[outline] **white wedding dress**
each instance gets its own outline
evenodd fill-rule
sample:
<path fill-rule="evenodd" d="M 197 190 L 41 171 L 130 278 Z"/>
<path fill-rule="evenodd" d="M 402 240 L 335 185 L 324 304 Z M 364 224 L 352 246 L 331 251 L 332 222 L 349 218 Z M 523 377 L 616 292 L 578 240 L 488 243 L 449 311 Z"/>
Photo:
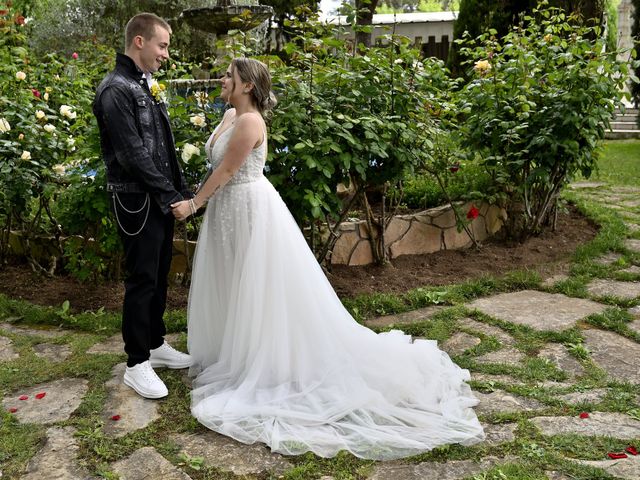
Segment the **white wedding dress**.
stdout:
<path fill-rule="evenodd" d="M 435 341 L 423 340 L 411 341 L 411 337 L 399 331 L 377 334 L 356 322 L 344 308 L 318 264 L 284 202 L 263 174 L 267 140 L 253 150 L 232 180 L 209 200 L 197 244 L 188 309 L 188 348 L 196 363 L 190 374 L 195 375 L 191 414 L 208 428 L 246 443 L 263 442 L 276 452 L 295 455 L 308 451 L 329 458 L 342 449 L 366 459 L 391 459 L 418 454 L 444 444 L 472 444 L 483 440 L 484 432 L 472 408 L 477 403 L 467 383 L 470 374 L 453 363 L 447 354 L 437 348 Z M 222 159 L 234 127 L 222 133 L 212 147 L 213 133 L 205 147 L 213 169 Z"/>

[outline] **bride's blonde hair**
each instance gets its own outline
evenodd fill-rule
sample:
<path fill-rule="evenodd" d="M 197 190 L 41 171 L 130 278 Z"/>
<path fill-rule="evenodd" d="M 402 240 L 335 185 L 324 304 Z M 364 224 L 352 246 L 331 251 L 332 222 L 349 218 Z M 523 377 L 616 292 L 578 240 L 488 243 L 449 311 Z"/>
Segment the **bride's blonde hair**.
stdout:
<path fill-rule="evenodd" d="M 253 103 L 257 107 L 261 114 L 265 115 L 270 110 L 276 106 L 277 102 L 276 98 L 271 89 L 271 76 L 267 66 L 263 63 L 254 59 L 243 57 L 239 57 L 232 60 L 231 65 L 233 71 L 237 71 L 239 77 L 242 82 L 252 83 L 253 87 L 250 92 L 252 96 Z"/>

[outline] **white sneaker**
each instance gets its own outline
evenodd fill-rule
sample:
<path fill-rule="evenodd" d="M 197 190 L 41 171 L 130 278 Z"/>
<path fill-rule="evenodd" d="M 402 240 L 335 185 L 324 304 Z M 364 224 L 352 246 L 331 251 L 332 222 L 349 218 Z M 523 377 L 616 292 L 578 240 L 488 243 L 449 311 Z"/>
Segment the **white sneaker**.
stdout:
<path fill-rule="evenodd" d="M 163 381 L 157 376 L 148 360 L 133 367 L 126 367 L 124 375 L 124 383 L 136 391 L 140 395 L 145 398 L 154 399 L 162 398 L 168 395 L 168 391 Z"/>
<path fill-rule="evenodd" d="M 150 350 L 150 357 L 149 361 L 152 367 L 156 368 L 163 367 L 167 367 L 173 369 L 179 369 L 191 367 L 194 361 L 191 356 L 176 350 L 165 341 L 160 347 Z"/>

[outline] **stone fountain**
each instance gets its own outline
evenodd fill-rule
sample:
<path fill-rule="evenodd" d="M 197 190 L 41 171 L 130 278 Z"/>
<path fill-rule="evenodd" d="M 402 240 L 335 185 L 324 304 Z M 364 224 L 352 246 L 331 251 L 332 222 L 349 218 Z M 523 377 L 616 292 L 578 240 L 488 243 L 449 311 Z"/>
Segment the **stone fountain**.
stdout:
<path fill-rule="evenodd" d="M 190 25 L 195 29 L 218 35 L 225 35 L 231 30 L 240 30 L 245 31 L 250 30 L 256 27 L 273 15 L 273 7 L 261 5 L 255 0 L 214 0 L 214 5 L 206 7 L 188 9 L 182 12 L 181 17 Z"/>
<path fill-rule="evenodd" d="M 223 40 L 231 30 L 249 31 L 259 26 L 274 14 L 271 6 L 260 5 L 258 0 L 210 0 L 205 3 L 210 4 L 184 10 L 179 17 L 194 29 L 215 35 L 217 40 Z M 172 80 L 170 88 L 184 96 L 188 95 L 192 91 L 199 91 L 207 93 L 218 86 L 218 80 L 209 78 L 208 70 L 202 78 L 191 80 Z M 214 58 L 218 59 L 224 56 L 223 52 L 215 52 Z M 225 69 L 227 65 L 216 65 L 216 67 Z"/>

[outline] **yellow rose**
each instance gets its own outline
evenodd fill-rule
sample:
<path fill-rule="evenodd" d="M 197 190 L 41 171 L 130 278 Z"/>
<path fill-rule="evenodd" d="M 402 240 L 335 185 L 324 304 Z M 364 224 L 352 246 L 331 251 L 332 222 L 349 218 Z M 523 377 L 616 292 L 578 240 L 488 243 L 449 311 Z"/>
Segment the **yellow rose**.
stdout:
<path fill-rule="evenodd" d="M 20 71 L 19 71 L 15 74 L 15 78 L 19 81 L 23 81 L 26 79 L 26 75 L 24 72 Z"/>
<path fill-rule="evenodd" d="M 4 118 L 0 118 L 0 133 L 4 133 L 10 131 L 11 129 L 11 127 L 8 121 Z"/>
<path fill-rule="evenodd" d="M 23 140 L 24 138 L 24 134 L 22 133 L 20 133 L 18 137 L 19 140 Z"/>
<path fill-rule="evenodd" d="M 45 101 L 48 101 L 49 97 L 49 93 L 45 92 L 43 97 Z"/>
<path fill-rule="evenodd" d="M 29 160 L 31 159 L 31 155 L 29 151 L 23 151 L 21 157 L 22 160 Z"/>
<path fill-rule="evenodd" d="M 553 38 L 554 37 L 550 34 L 547 34 L 544 36 L 544 40 L 547 42 L 551 42 Z"/>
<path fill-rule="evenodd" d="M 45 119 L 46 118 L 46 114 L 41 110 L 37 110 L 35 113 L 36 118 L 39 120 Z"/>
<path fill-rule="evenodd" d="M 52 167 L 53 171 L 58 175 L 64 175 L 66 168 L 65 166 L 61 164 L 57 164 Z"/>
<path fill-rule="evenodd" d="M 50 133 L 54 132 L 56 128 L 54 125 L 50 124 L 47 124 L 43 126 L 44 130 Z"/>
<path fill-rule="evenodd" d="M 474 66 L 474 70 L 479 73 L 482 74 L 491 70 L 491 64 L 486 60 L 481 60 L 476 62 Z"/>

